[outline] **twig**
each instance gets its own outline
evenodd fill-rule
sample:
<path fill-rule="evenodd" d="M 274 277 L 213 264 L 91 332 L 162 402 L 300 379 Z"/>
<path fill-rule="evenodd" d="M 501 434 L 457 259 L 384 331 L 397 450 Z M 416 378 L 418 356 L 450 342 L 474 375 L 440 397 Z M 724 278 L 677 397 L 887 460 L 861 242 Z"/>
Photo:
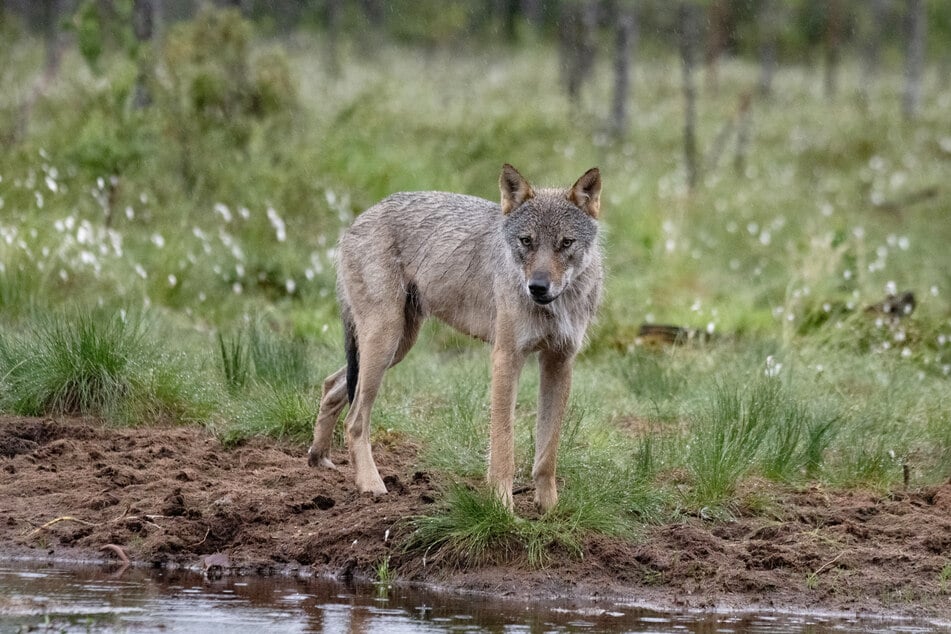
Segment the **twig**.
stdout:
<path fill-rule="evenodd" d="M 812 577 L 817 577 L 819 573 L 833 564 L 843 555 L 845 551 L 841 552 L 832 559 L 821 566 L 812 573 Z"/>
<path fill-rule="evenodd" d="M 26 536 L 30 538 L 35 536 L 35 535 L 57 523 L 64 521 L 73 521 L 88 526 L 99 526 L 99 524 L 89 522 L 70 516 L 62 516 L 49 521 L 41 526 L 29 532 Z"/>
<path fill-rule="evenodd" d="M 206 531 L 205 535 L 202 540 L 196 543 L 190 545 L 190 547 L 195 547 L 200 545 L 204 543 L 210 533 L 210 529 L 209 527 Z"/>
<path fill-rule="evenodd" d="M 161 530 L 165 530 L 163 527 L 151 519 L 154 517 L 156 518 L 164 516 L 153 515 L 149 515 L 137 516 L 133 515 L 126 518 L 129 520 L 137 520 L 151 525 Z"/>
<path fill-rule="evenodd" d="M 110 523 L 114 523 L 119 521 L 125 517 L 131 509 L 131 505 L 128 505 L 125 509 L 120 515 L 113 519 L 108 522 Z"/>

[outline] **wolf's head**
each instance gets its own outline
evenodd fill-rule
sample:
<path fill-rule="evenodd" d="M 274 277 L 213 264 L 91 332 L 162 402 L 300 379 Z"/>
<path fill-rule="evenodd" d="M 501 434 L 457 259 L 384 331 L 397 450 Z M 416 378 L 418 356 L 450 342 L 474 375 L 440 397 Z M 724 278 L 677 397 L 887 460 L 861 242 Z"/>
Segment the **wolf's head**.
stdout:
<path fill-rule="evenodd" d="M 598 256 L 596 220 L 600 210 L 601 179 L 598 168 L 589 169 L 570 189 L 540 189 L 536 192 L 524 177 L 511 165 L 505 163 L 500 177 L 501 205 L 504 216 L 503 229 L 506 242 L 523 275 L 525 291 L 536 304 L 545 305 L 557 299 L 571 283 L 574 276 L 588 267 Z"/>

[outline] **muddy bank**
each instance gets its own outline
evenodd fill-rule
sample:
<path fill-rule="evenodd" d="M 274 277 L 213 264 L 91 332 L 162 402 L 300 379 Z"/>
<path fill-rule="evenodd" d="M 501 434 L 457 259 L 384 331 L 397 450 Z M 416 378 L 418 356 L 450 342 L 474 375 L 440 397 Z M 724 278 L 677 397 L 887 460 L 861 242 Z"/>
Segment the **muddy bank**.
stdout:
<path fill-rule="evenodd" d="M 334 457 L 341 471 L 308 469 L 303 447 L 261 439 L 227 450 L 204 430 L 181 427 L 112 429 L 91 420 L 0 418 L 0 557 L 115 558 L 125 554 L 131 561 L 153 565 L 221 566 L 244 575 L 296 571 L 347 578 L 372 578 L 379 563 L 389 556 L 390 571 L 399 579 L 506 596 L 571 596 L 626 600 L 678 608 L 727 608 L 745 606 L 856 612 L 882 612 L 951 619 L 951 485 L 883 495 L 866 492 L 833 492 L 818 488 L 770 491 L 771 501 L 725 524 L 692 520 L 648 529 L 638 544 L 600 537 L 587 541 L 583 559 L 557 555 L 546 569 L 532 570 L 522 564 L 461 571 L 443 569 L 399 548 L 410 529 L 406 519 L 430 512 L 439 494 L 432 476 L 417 466 L 415 446 L 400 443 L 378 444 L 374 454 L 391 494 L 377 499 L 355 494 L 344 451 Z M 531 492 L 521 494 L 518 504 L 530 504 Z"/>

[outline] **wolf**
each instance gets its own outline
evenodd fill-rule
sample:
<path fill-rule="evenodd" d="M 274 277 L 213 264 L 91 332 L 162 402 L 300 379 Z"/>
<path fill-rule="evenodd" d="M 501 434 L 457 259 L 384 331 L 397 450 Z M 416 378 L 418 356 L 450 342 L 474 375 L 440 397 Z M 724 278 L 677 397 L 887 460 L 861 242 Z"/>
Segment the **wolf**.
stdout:
<path fill-rule="evenodd" d="M 602 294 L 603 272 L 599 232 L 601 177 L 598 168 L 589 169 L 569 189 L 534 188 L 511 164 L 504 164 L 499 180 L 501 204 L 463 194 L 430 191 L 393 194 L 362 213 L 342 236 L 337 249 L 337 293 L 344 329 L 346 364 L 325 379 L 308 460 L 310 466 L 336 468 L 329 456 L 333 429 L 347 402 L 351 405 L 345 419 L 347 443 L 358 491 L 380 495 L 387 492 L 373 459 L 370 443 L 370 413 L 386 370 L 401 361 L 413 345 L 424 319 L 431 316 L 491 345 L 490 432 L 487 481 L 506 507 L 513 509 L 512 489 L 515 472 L 513 424 L 518 380 L 526 358 L 537 352 L 540 375 L 533 470 L 535 504 L 543 513 L 557 504 L 556 461 L 561 428 L 571 385 L 572 364 L 598 308 Z"/>

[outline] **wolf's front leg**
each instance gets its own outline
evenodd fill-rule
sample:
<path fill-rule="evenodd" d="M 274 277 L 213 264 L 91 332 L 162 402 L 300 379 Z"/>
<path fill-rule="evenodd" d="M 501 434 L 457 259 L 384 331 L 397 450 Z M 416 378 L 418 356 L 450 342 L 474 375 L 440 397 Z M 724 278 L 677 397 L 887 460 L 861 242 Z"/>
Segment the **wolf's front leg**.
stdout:
<path fill-rule="evenodd" d="M 515 469 L 513 423 L 518 380 L 524 360 L 524 354 L 516 350 L 513 341 L 507 341 L 503 338 L 497 340 L 492 352 L 492 371 L 490 417 L 490 449 L 487 481 L 508 509 L 513 509 L 512 490 Z"/>
<path fill-rule="evenodd" d="M 559 352 L 543 351 L 539 353 L 540 382 L 537 420 L 536 429 L 536 444 L 535 459 L 532 474 L 535 485 L 535 502 L 539 509 L 544 512 L 554 507 L 558 498 L 555 477 L 560 434 L 570 390 L 573 355 Z"/>

